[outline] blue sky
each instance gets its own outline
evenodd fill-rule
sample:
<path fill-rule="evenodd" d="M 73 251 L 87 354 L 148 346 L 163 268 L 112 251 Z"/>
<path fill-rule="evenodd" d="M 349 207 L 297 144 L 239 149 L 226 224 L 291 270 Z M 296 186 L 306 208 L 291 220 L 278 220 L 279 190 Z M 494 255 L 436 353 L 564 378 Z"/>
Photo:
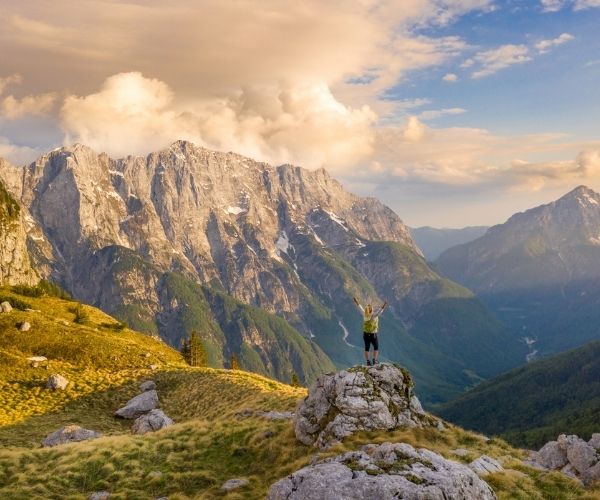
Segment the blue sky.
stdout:
<path fill-rule="evenodd" d="M 457 226 L 500 223 L 515 212 L 555 199 L 581 183 L 600 190 L 600 97 L 600 0 L 495 1 L 491 0 L 307 0 L 293 3 L 277 0 L 192 1 L 82 0 L 0 2 L 0 155 L 20 165 L 55 147 L 80 142 L 116 157 L 132 154 L 143 155 L 183 138 L 216 150 L 233 151 L 276 164 L 293 163 L 312 168 L 324 167 L 354 192 L 381 198 L 411 225 Z"/>

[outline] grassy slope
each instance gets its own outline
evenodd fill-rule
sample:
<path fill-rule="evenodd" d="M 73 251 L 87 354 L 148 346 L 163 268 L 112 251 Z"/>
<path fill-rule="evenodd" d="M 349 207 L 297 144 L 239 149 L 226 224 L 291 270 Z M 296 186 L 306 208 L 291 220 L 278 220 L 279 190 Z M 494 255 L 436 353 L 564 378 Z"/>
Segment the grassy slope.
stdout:
<path fill-rule="evenodd" d="M 238 418 L 234 414 L 245 408 L 268 410 L 292 409 L 305 392 L 304 388 L 295 388 L 247 372 L 185 367 L 177 353 L 162 343 L 128 330 L 119 331 L 99 325 L 114 324 L 114 320 L 93 308 L 86 308 L 90 314 L 88 325 L 62 325 L 62 321 L 72 321 L 72 303 L 53 298 L 36 299 L 19 297 L 41 312 L 16 311 L 0 316 L 0 351 L 3 358 L 0 374 L 0 406 L 5 412 L 0 420 L 0 494 L 9 499 L 84 499 L 93 491 L 108 489 L 116 499 L 146 499 L 167 495 L 171 500 L 193 498 L 262 498 L 271 483 L 310 462 L 316 450 L 299 444 L 288 421 L 275 422 L 256 417 Z M 484 453 L 502 459 L 510 470 L 487 478 L 501 498 L 541 499 L 600 498 L 600 492 L 591 492 L 586 496 L 581 488 L 562 475 L 541 473 L 523 466 L 519 460 L 523 453 L 498 440 L 485 441 L 481 437 L 454 427 L 445 430 L 404 430 L 357 435 L 321 456 L 333 455 L 368 442 L 401 441 L 435 450 L 450 458 L 467 462 Z M 138 392 L 137 382 L 150 376 L 156 380 L 162 408 L 179 423 L 170 428 L 147 436 L 129 435 L 130 422 L 117 421 L 111 416 L 115 408 Z M 37 443 L 50 431 L 68 423 L 80 424 L 103 432 L 105 437 L 89 442 L 66 445 L 51 449 L 38 448 Z M 48 393 L 41 386 L 48 373 L 61 372 L 75 383 L 64 392 Z M 50 360 L 50 371 L 30 368 L 19 360 L 31 354 L 45 354 Z M 219 488 L 225 480 L 241 475 L 251 480 L 248 486 L 225 495 Z M 23 320 L 31 321 L 33 328 L 27 333 L 17 332 L 13 323 Z M 453 456 L 450 450 L 457 447 L 468 448 L 469 454 L 463 458 Z M 146 367 L 150 361 L 161 366 L 152 373 Z"/>
<path fill-rule="evenodd" d="M 533 447 L 538 447 L 562 433 L 574 433 L 588 439 L 593 432 L 598 432 L 598 413 L 600 409 L 600 341 L 595 341 L 576 349 L 532 363 L 484 383 L 453 401 L 441 407 L 439 412 L 443 417 L 466 427 L 493 434 L 501 435 L 515 444 Z"/>

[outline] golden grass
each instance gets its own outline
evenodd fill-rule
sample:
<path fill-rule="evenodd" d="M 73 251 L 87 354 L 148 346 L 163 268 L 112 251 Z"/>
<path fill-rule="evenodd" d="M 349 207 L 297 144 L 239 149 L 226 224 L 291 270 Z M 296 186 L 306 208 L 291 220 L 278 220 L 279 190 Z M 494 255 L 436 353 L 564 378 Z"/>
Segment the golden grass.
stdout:
<path fill-rule="evenodd" d="M 93 491 L 109 490 L 113 499 L 150 499 L 168 495 L 169 500 L 223 498 L 234 499 L 263 498 L 272 483 L 309 463 L 315 455 L 323 458 L 357 448 L 366 443 L 403 442 L 433 450 L 450 459 L 467 463 L 483 454 L 498 458 L 508 470 L 485 477 L 500 499 L 600 499 L 600 490 L 586 490 L 562 474 L 541 472 L 522 465 L 525 453 L 498 439 L 486 440 L 481 436 L 452 426 L 443 431 L 432 429 L 399 430 L 356 434 L 326 453 L 298 444 L 289 421 L 270 421 L 256 416 L 240 417 L 235 415 L 241 410 L 291 410 L 307 392 L 260 376 L 240 371 L 191 368 L 184 365 L 179 354 L 160 342 L 128 330 L 119 331 L 101 326 L 116 321 L 95 309 L 86 307 L 90 320 L 84 325 L 73 324 L 73 303 L 51 298 L 27 299 L 39 312 L 16 312 L 0 316 L 0 447 L 0 494 L 6 499 L 84 499 Z M 129 432 L 131 422 L 113 419 L 113 411 L 139 391 L 138 382 L 151 377 L 156 381 L 162 409 L 179 423 L 169 428 L 146 436 L 132 436 Z M 39 442 L 51 431 L 71 423 L 104 432 L 105 438 L 48 449 L 39 448 Z M 49 392 L 43 386 L 49 373 L 61 373 L 73 382 L 66 391 Z M 220 490 L 223 482 L 235 476 L 250 479 L 247 486 L 226 494 Z M 49 370 L 30 367 L 24 359 L 32 353 L 49 357 Z M 31 332 L 21 333 L 15 327 L 16 321 L 32 322 Z M 454 448 L 466 448 L 470 453 L 460 458 L 452 453 Z M 154 373 L 146 367 L 151 363 L 160 365 Z"/>

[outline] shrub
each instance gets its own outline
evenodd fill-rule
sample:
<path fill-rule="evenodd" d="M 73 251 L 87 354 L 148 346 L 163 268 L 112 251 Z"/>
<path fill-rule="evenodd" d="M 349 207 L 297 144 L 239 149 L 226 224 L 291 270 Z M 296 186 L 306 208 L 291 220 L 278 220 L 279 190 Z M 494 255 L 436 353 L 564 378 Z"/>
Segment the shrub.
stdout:
<path fill-rule="evenodd" d="M 73 309 L 72 307 L 72 311 L 75 315 L 74 322 L 78 324 L 82 324 L 88 321 L 89 319 L 89 313 L 86 311 L 84 306 L 80 303 L 78 303 Z"/>

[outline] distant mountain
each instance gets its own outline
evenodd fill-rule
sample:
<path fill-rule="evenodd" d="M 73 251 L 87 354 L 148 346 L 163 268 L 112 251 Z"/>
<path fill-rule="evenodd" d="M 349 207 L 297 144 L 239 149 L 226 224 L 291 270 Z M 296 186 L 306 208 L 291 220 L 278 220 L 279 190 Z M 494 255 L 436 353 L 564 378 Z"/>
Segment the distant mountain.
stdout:
<path fill-rule="evenodd" d="M 378 303 L 387 297 L 392 307 L 382 320 L 382 354 L 407 365 L 415 375 L 424 401 L 439 401 L 520 362 L 523 349 L 470 291 L 441 277 L 428 266 L 398 215 L 375 199 L 351 195 L 323 170 L 311 171 L 288 165 L 276 167 L 234 154 L 210 151 L 182 141 L 146 157 L 127 157 L 116 161 L 81 145 L 54 150 L 23 169 L 5 164 L 0 169 L 0 176 L 33 224 L 28 242 L 39 273 L 60 283 L 78 299 L 102 308 L 140 330 L 157 334 L 176 347 L 193 328 L 202 333 L 212 366 L 227 366 L 233 352 L 240 358 L 241 367 L 288 381 L 295 370 L 303 381 L 312 381 L 318 373 L 361 362 L 361 317 L 352 303 L 352 295 Z"/>
<path fill-rule="evenodd" d="M 472 241 L 483 235 L 487 230 L 489 226 L 473 226 L 461 228 L 435 228 L 426 226 L 415 228 L 409 228 L 411 236 L 420 250 L 428 261 L 433 261 L 439 257 L 444 251 L 451 247 Z"/>
<path fill-rule="evenodd" d="M 600 230 L 600 195 L 587 187 L 580 186 L 556 201 L 512 216 L 506 223 L 491 228 L 481 237 L 471 242 L 447 250 L 436 260 L 436 268 L 450 278 L 474 290 L 481 299 L 494 309 L 513 331 L 518 331 L 531 348 L 531 358 L 537 351 L 541 354 L 554 353 L 583 344 L 587 341 L 600 338 Z"/>
<path fill-rule="evenodd" d="M 499 435 L 517 445 L 537 448 L 562 433 L 579 435 L 587 439 L 598 430 L 598 416 L 600 412 L 600 341 L 593 341 L 581 347 L 537 361 L 485 382 L 442 407 L 436 412 L 444 418 L 459 425 L 488 434 Z"/>

